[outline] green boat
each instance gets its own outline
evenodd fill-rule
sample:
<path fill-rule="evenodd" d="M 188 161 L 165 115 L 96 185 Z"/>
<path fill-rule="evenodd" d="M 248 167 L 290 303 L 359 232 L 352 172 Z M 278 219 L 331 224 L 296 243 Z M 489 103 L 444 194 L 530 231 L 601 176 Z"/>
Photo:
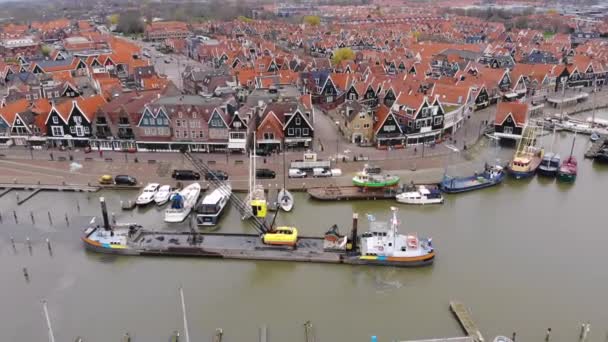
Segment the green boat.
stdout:
<path fill-rule="evenodd" d="M 401 179 L 397 176 L 375 174 L 371 175 L 364 171 L 365 172 L 359 172 L 353 179 L 353 185 L 360 187 L 367 187 L 374 188 L 389 187 L 394 186 L 398 184 Z"/>

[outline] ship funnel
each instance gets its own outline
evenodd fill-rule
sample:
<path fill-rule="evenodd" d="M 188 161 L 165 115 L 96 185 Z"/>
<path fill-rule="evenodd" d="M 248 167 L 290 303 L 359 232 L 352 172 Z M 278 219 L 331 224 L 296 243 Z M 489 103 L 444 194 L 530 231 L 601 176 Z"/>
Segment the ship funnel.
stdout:
<path fill-rule="evenodd" d="M 105 199 L 104 197 L 100 197 L 100 202 L 104 227 L 105 230 L 111 230 L 109 222 L 106 204 Z"/>

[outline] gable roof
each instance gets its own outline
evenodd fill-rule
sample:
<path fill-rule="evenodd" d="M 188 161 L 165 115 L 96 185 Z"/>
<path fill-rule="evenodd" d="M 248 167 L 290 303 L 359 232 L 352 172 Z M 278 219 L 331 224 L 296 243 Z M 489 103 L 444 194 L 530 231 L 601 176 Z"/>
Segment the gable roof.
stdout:
<path fill-rule="evenodd" d="M 508 116 L 511 115 L 513 119 L 517 126 L 522 127 L 524 126 L 527 120 L 528 109 L 528 105 L 524 103 L 510 102 L 501 102 L 497 104 L 497 109 L 495 119 L 495 124 L 502 125 Z"/>

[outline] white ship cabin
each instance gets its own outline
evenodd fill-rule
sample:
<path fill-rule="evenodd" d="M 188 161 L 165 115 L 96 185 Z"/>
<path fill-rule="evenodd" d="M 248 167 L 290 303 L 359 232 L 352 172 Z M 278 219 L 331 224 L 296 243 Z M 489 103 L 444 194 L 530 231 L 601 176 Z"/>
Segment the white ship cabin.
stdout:
<path fill-rule="evenodd" d="M 370 222 L 370 230 L 361 235 L 360 241 L 361 255 L 366 256 L 384 256 L 405 257 L 418 255 L 431 250 L 430 243 L 421 245 L 421 242 L 416 235 L 406 235 L 398 234 L 397 227 L 399 223 L 394 211 L 390 224 L 386 222 Z"/>

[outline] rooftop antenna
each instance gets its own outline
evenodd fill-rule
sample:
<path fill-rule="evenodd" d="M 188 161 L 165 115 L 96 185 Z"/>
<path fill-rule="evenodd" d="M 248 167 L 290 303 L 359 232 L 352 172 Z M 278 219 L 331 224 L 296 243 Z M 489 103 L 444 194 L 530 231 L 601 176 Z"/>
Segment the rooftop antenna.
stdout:
<path fill-rule="evenodd" d="M 42 301 L 43 307 L 43 309 L 46 321 L 49 337 L 49 342 L 55 342 L 54 334 L 53 332 L 49 314 L 48 311 L 46 299 Z"/>
<path fill-rule="evenodd" d="M 183 289 L 180 285 L 179 289 L 181 301 L 181 305 L 183 317 L 184 331 L 185 338 L 185 342 L 190 342 L 188 328 L 186 311 L 185 304 Z"/>

